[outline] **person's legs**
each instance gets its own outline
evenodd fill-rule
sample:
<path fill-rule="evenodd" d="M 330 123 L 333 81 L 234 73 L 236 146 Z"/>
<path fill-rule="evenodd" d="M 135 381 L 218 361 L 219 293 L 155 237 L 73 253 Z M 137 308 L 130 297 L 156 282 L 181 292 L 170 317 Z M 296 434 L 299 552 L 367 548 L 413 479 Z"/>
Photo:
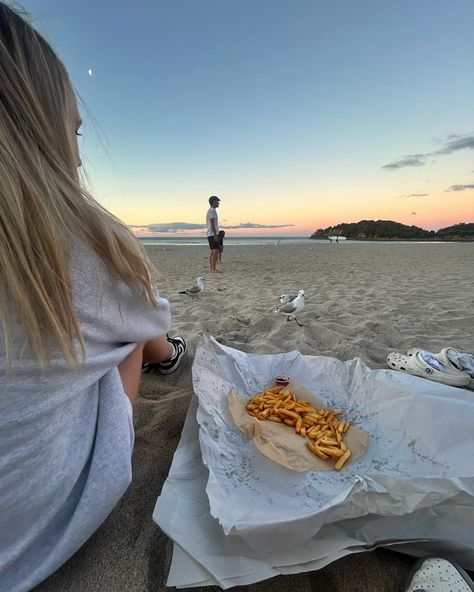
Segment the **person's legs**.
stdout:
<path fill-rule="evenodd" d="M 214 240 L 213 236 L 208 236 L 208 240 L 210 248 L 210 255 L 209 259 L 210 263 L 210 273 L 221 273 L 217 268 L 217 263 L 219 252 L 219 245 L 218 241 Z"/>
<path fill-rule="evenodd" d="M 118 366 L 119 373 L 121 378 L 124 390 L 133 407 L 138 397 L 138 392 L 142 367 L 147 372 L 157 372 L 163 374 L 168 374 L 173 372 L 178 366 L 181 359 L 187 350 L 187 346 L 185 340 L 181 337 L 170 338 L 167 336 L 160 336 L 145 342 L 138 343 L 134 349 Z"/>
<path fill-rule="evenodd" d="M 213 262 L 212 269 L 213 272 L 217 271 L 216 264 L 217 266 L 218 250 L 219 249 L 213 249 L 212 252 L 213 257 L 212 262 Z"/>
<path fill-rule="evenodd" d="M 145 344 L 144 351 L 142 369 L 145 373 L 171 374 L 176 370 L 179 365 L 182 358 L 187 350 L 187 344 L 183 337 L 177 336 L 172 338 L 166 335 L 166 337 L 162 336 L 149 341 Z"/>
<path fill-rule="evenodd" d="M 408 579 L 408 584 L 404 592 L 445 592 L 450 590 L 457 592 L 470 592 L 474 590 L 474 583 L 463 569 L 442 558 L 429 558 L 418 561 Z"/>
<path fill-rule="evenodd" d="M 173 344 L 168 340 L 166 336 L 160 336 L 146 342 L 145 343 L 143 351 L 143 362 L 149 362 L 153 363 L 160 362 L 167 360 L 173 355 L 174 349 Z"/>
<path fill-rule="evenodd" d="M 129 399 L 133 407 L 135 405 L 138 395 L 138 389 L 140 380 L 144 346 L 146 342 L 142 342 L 137 344 L 133 351 L 118 365 L 118 369 L 125 393 Z"/>
<path fill-rule="evenodd" d="M 215 265 L 214 260 L 214 240 L 212 236 L 208 236 L 208 240 L 210 249 L 209 259 L 210 267 L 210 273 L 214 272 Z"/>
<path fill-rule="evenodd" d="M 214 273 L 221 273 L 217 268 L 217 262 L 219 253 L 219 249 L 218 248 L 214 248 L 211 252 L 212 261 L 211 264 L 211 272 Z"/>
<path fill-rule="evenodd" d="M 210 267 L 210 271 L 212 274 L 213 270 L 213 255 L 214 251 L 211 247 L 209 259 Z"/>

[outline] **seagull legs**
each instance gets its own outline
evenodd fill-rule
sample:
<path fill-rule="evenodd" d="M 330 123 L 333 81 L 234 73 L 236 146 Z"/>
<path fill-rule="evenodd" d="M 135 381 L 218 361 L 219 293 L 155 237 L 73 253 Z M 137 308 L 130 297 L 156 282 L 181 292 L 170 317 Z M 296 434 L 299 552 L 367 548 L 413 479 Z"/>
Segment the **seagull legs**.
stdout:
<path fill-rule="evenodd" d="M 293 315 L 288 315 L 287 318 L 287 322 L 294 319 L 298 325 L 299 326 L 301 327 L 304 326 L 303 324 L 299 323 L 298 319 Z"/>

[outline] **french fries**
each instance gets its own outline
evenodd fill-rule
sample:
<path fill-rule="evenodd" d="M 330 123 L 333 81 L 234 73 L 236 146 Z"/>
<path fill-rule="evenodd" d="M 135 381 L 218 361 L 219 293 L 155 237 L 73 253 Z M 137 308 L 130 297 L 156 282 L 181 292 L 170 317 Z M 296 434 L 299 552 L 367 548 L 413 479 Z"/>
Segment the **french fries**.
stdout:
<path fill-rule="evenodd" d="M 251 398 L 246 405 L 246 409 L 249 414 L 260 420 L 267 420 L 288 425 L 293 428 L 297 434 L 306 439 L 306 446 L 314 454 L 324 460 L 335 462 L 334 468 L 339 471 L 351 456 L 351 452 L 344 440 L 344 435 L 348 430 L 351 424 L 346 420 L 338 419 L 342 411 L 326 409 L 316 409 L 306 400 L 297 400 L 295 396 L 287 387 L 278 386 L 265 389 Z"/>

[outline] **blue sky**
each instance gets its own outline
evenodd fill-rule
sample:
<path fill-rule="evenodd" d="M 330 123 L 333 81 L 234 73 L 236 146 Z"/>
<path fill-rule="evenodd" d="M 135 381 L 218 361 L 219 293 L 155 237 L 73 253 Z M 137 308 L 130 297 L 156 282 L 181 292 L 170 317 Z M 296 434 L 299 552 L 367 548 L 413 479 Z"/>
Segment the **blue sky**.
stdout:
<path fill-rule="evenodd" d="M 431 228 L 474 219 L 474 158 L 473 98 L 474 94 L 474 3 L 470 0 L 400 0 L 392 3 L 372 0 L 323 2 L 316 0 L 241 0 L 97 1 L 24 0 L 38 28 L 56 48 L 101 132 L 84 115 L 83 157 L 96 198 L 129 224 L 201 223 L 209 194 L 222 196 L 221 216 L 230 226 L 248 222 L 263 225 L 289 225 L 281 232 L 302 234 L 330 224 L 367 218 L 387 218 Z M 467 140 L 465 148 L 427 158 L 422 165 L 382 168 L 409 155 L 439 152 L 453 137 Z M 456 184 L 467 188 L 449 195 L 450 207 L 446 206 L 446 191 Z"/>

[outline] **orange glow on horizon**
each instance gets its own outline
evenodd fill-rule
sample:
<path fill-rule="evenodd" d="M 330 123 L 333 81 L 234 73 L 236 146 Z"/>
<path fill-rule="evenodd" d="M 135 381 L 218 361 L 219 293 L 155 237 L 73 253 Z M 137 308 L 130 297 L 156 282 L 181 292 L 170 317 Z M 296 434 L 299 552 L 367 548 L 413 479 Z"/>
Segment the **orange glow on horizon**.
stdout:
<path fill-rule="evenodd" d="M 354 223 L 364 220 L 390 220 L 410 226 L 414 225 L 427 230 L 436 230 L 459 223 L 468 223 L 474 221 L 473 191 L 446 192 L 444 183 L 442 189 L 432 190 L 422 197 L 406 197 L 402 190 L 392 185 L 388 195 L 385 187 L 384 198 L 374 187 L 333 189 L 316 193 L 309 190 L 291 193 L 253 195 L 240 198 L 238 193 L 224 198 L 218 211 L 220 227 L 230 236 L 311 236 L 316 230 L 344 223 Z M 169 223 L 203 224 L 207 205 L 206 200 L 176 197 L 163 206 L 160 200 L 150 201 L 138 199 L 124 203 L 111 202 L 103 204 L 126 223 L 135 226 L 132 231 L 138 236 L 180 237 L 196 237 L 205 236 L 205 228 L 167 232 L 152 232 L 147 225 L 159 224 L 165 227 Z M 262 226 L 262 228 L 252 228 L 238 227 L 247 222 Z"/>

